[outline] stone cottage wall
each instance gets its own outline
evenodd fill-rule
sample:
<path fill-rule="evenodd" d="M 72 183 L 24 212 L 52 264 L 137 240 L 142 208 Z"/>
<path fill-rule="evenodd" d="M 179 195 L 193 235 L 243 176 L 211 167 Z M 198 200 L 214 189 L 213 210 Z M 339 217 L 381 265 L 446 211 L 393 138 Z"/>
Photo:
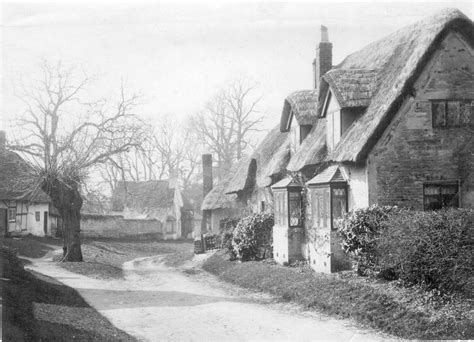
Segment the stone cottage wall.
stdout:
<path fill-rule="evenodd" d="M 473 153 L 474 147 L 474 51 L 458 34 L 450 33 L 442 43 L 440 49 L 436 51 L 414 85 L 411 97 L 407 97 L 394 119 L 370 154 L 368 160 L 369 202 L 384 205 L 398 205 L 423 210 L 423 186 L 424 182 L 459 181 L 461 194 L 460 203 L 462 207 L 474 208 L 474 157 Z M 451 127 L 433 127 L 432 100 L 458 100 L 471 104 L 464 107 L 459 115 L 470 117 L 471 125 L 467 124 L 447 125 Z"/>
<path fill-rule="evenodd" d="M 113 238 L 137 236 L 144 235 L 148 236 L 153 235 L 157 238 L 163 238 L 162 230 L 162 226 L 160 222 L 155 220 L 131 220 L 125 219 L 121 216 L 103 215 L 81 215 L 81 233 L 87 237 L 106 237 Z"/>

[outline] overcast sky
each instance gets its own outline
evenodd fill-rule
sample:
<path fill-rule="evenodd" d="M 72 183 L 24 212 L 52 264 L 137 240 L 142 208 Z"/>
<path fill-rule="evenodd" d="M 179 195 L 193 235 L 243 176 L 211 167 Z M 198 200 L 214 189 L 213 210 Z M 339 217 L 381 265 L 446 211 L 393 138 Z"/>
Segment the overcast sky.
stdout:
<path fill-rule="evenodd" d="M 278 123 L 284 98 L 292 91 L 312 88 L 312 62 L 319 37 L 319 27 L 323 24 L 329 28 L 329 37 L 333 45 L 333 64 L 337 64 L 348 54 L 383 36 L 446 7 L 457 7 L 472 19 L 474 12 L 474 1 L 430 3 L 413 2 L 407 3 L 388 2 L 384 3 L 311 3 L 270 2 L 178 3 L 122 3 L 118 5 L 98 1 L 94 3 L 49 4 L 45 3 L 2 3 L 2 99 L 0 127 L 7 128 L 13 118 L 22 112 L 21 104 L 13 96 L 12 85 L 22 76 L 28 78 L 43 57 L 53 62 L 59 59 L 68 64 L 80 65 L 91 74 L 97 75 L 99 88 L 109 92 L 117 90 L 121 79 L 125 80 L 128 88 L 144 94 L 144 102 L 139 111 L 146 117 L 157 118 L 163 114 L 181 117 L 198 112 L 217 89 L 234 78 L 243 76 L 252 79 L 259 84 L 259 92 L 263 97 L 259 109 L 268 115 L 267 128 Z"/>

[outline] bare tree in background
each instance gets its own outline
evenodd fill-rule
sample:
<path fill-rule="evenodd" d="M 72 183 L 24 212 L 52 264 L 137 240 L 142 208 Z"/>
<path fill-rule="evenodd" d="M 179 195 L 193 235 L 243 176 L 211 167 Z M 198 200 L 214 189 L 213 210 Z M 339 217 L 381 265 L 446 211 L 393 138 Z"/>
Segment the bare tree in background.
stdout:
<path fill-rule="evenodd" d="M 100 166 L 100 173 L 105 183 L 109 186 L 112 192 L 118 181 L 136 181 L 159 180 L 172 177 L 176 177 L 181 180 L 185 191 L 190 185 L 199 165 L 200 157 L 199 151 L 196 147 L 196 143 L 192 134 L 184 127 L 179 123 L 168 117 L 166 120 L 158 120 L 157 126 L 147 128 L 143 141 L 140 147 L 133 148 L 127 153 L 112 156 L 106 164 Z"/>
<path fill-rule="evenodd" d="M 261 114 L 256 110 L 261 98 L 255 95 L 256 87 L 243 80 L 236 80 L 228 87 L 220 91 L 210 100 L 202 111 L 189 119 L 189 125 L 202 145 L 216 156 L 218 162 L 221 175 L 228 173 L 234 162 L 241 158 L 251 142 L 251 134 L 259 130 L 258 125 L 262 122 L 263 118 Z"/>
<path fill-rule="evenodd" d="M 82 97 L 84 88 L 92 81 L 84 74 L 77 78 L 77 70 L 64 67 L 60 62 L 54 65 L 44 62 L 42 66 L 42 79 L 34 80 L 31 86 L 23 88 L 23 93 L 19 96 L 26 106 L 26 111 L 19 121 L 22 132 L 27 134 L 10 148 L 31 156 L 37 176 L 31 187 L 38 185 L 51 197 L 53 204 L 58 210 L 63 221 L 64 261 L 82 261 L 80 238 L 80 213 L 82 202 L 80 187 L 91 167 L 109 161 L 112 156 L 127 152 L 132 148 L 139 146 L 143 132 L 141 123 L 132 112 L 137 103 L 137 96 L 127 96 L 122 85 L 117 103 L 111 104 L 105 100 L 86 102 Z"/>

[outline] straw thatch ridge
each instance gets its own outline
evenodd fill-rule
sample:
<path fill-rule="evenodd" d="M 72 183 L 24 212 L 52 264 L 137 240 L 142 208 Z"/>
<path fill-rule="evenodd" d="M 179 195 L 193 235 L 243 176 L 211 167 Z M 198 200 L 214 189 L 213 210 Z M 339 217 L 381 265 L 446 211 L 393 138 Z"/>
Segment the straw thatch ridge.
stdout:
<path fill-rule="evenodd" d="M 302 90 L 293 92 L 285 99 L 280 124 L 280 128 L 281 132 L 287 132 L 289 129 L 289 119 L 292 112 L 299 125 L 306 125 L 313 124 L 317 116 L 318 91 L 314 89 L 310 90 Z"/>
<path fill-rule="evenodd" d="M 363 69 L 333 69 L 325 74 L 323 78 L 330 85 L 331 91 L 334 95 L 338 103 L 341 108 L 352 107 L 367 107 L 370 103 L 372 97 L 378 86 L 378 80 L 379 70 Z"/>
<path fill-rule="evenodd" d="M 455 30 L 467 38 L 470 43 L 474 42 L 474 30 L 472 21 L 457 9 L 448 9 L 440 12 L 431 17 L 400 30 L 389 36 L 373 43 L 346 58 L 337 68 L 342 69 L 364 69 L 368 68 L 381 70 L 378 76 L 381 82 L 368 107 L 365 114 L 355 121 L 343 136 L 328 160 L 339 162 L 347 161 L 360 162 L 364 160 L 400 107 L 404 99 L 411 94 L 412 85 L 442 40 L 450 30 Z"/>
<path fill-rule="evenodd" d="M 230 178 L 228 178 L 216 184 L 213 188 L 205 197 L 201 206 L 201 210 L 211 210 L 229 208 L 235 208 L 237 201 L 237 195 L 233 194 L 226 194 L 226 189 L 229 184 Z"/>
<path fill-rule="evenodd" d="M 285 172 L 286 166 L 290 159 L 290 147 L 289 134 L 285 132 L 281 133 L 279 125 L 271 130 L 257 147 L 250 158 L 242 158 L 238 163 L 238 167 L 234 175 L 230 180 L 226 190 L 227 193 L 237 193 L 252 188 L 256 185 L 259 187 L 265 187 L 271 185 L 274 179 Z"/>

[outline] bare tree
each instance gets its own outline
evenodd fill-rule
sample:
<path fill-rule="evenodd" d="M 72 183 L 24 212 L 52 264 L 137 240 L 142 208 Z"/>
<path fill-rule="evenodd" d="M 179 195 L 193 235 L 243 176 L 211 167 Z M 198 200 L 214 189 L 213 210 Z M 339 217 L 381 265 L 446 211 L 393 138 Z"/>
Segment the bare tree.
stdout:
<path fill-rule="evenodd" d="M 240 159 L 248 147 L 251 140 L 251 133 L 259 130 L 258 125 L 262 122 L 263 118 L 256 108 L 261 98 L 254 95 L 256 87 L 243 80 L 236 80 L 228 87 L 219 91 L 206 105 L 204 109 L 196 115 L 189 119 L 189 125 L 202 145 L 216 156 L 221 174 L 227 173 L 230 169 L 235 161 Z"/>
<path fill-rule="evenodd" d="M 29 87 L 24 87 L 20 98 L 26 106 L 26 111 L 18 121 L 23 133 L 27 132 L 12 148 L 31 157 L 37 174 L 36 182 L 51 198 L 54 206 L 58 209 L 64 225 L 64 261 L 83 261 L 80 243 L 80 211 L 82 204 L 80 187 L 91 167 L 109 161 L 112 156 L 124 153 L 139 145 L 143 134 L 142 125 L 132 111 L 137 104 L 138 96 L 127 96 L 122 85 L 117 102 L 112 104 L 104 99 L 92 102 L 86 102 L 82 99 L 83 91 L 91 80 L 84 73 L 77 79 L 77 70 L 64 67 L 60 62 L 54 65 L 43 62 L 42 67 L 42 79 L 34 80 Z"/>

